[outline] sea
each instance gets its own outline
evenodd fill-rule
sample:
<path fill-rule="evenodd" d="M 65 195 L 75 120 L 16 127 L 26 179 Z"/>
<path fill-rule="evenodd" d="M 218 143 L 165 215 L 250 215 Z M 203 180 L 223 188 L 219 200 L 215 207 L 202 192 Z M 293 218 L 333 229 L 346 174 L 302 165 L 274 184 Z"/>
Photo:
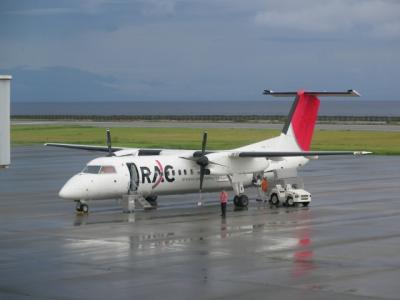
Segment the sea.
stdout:
<path fill-rule="evenodd" d="M 15 102 L 11 104 L 11 115 L 102 115 L 106 116 L 119 115 L 215 115 L 287 115 L 293 101 L 285 100 L 268 100 L 264 101 L 212 101 L 190 102 L 177 101 L 119 102 Z M 323 116 L 400 116 L 400 101 L 374 101 L 350 100 L 346 99 L 344 100 L 322 100 L 321 102 L 319 114 Z"/>

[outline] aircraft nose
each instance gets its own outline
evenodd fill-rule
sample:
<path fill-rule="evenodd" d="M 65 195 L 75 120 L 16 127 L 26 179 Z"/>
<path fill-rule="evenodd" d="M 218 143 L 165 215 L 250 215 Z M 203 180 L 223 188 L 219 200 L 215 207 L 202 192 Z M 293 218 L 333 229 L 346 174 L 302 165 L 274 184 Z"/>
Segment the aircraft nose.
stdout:
<path fill-rule="evenodd" d="M 64 199 L 71 200 L 77 200 L 84 199 L 87 193 L 87 189 L 86 189 L 84 184 L 83 184 L 82 180 L 78 179 L 79 175 L 75 175 L 69 180 L 65 184 L 61 189 L 59 192 L 59 197 Z"/>

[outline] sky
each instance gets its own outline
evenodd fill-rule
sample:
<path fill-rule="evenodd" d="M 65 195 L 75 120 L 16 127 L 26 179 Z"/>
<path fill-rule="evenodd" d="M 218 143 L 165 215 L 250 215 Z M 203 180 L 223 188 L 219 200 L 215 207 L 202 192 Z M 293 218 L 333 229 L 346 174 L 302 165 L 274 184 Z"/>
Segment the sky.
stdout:
<path fill-rule="evenodd" d="M 32 101 L 233 101 L 263 100 L 262 91 L 266 89 L 290 91 L 300 89 L 338 91 L 357 88 L 365 100 L 400 100 L 397 87 L 400 77 L 400 1 L 396 0 L 151 0 L 57 0 L 0 0 L 0 74 L 13 74 L 12 99 L 19 102 Z"/>

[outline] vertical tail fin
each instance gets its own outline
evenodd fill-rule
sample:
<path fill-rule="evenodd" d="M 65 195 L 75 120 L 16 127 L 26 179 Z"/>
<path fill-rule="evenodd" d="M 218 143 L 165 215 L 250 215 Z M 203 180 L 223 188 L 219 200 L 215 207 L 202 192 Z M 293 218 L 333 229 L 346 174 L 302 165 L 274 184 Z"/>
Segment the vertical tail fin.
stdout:
<path fill-rule="evenodd" d="M 276 92 L 265 90 L 263 94 L 281 97 L 296 96 L 295 100 L 291 108 L 289 115 L 282 132 L 286 137 L 295 141 L 299 150 L 306 151 L 310 150 L 315 124 L 317 120 L 320 103 L 320 101 L 317 96 L 360 96 L 355 90 L 349 90 L 346 92 L 307 92 L 303 90 L 299 90 L 298 92 Z"/>
<path fill-rule="evenodd" d="M 317 120 L 320 103 L 320 100 L 316 96 L 312 95 L 305 94 L 304 91 L 299 91 L 295 100 L 292 106 L 291 111 L 282 132 L 286 135 L 293 137 L 296 141 L 299 148 L 304 151 L 309 151 L 314 131 L 315 124 Z"/>

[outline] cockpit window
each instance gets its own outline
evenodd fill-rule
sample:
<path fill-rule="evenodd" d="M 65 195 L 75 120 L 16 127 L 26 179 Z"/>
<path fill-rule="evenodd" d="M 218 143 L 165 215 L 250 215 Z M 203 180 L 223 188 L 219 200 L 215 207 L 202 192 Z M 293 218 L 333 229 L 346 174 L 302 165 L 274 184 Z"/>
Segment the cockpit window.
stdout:
<path fill-rule="evenodd" d="M 93 174 L 98 174 L 100 170 L 101 166 L 91 165 L 87 165 L 83 171 L 82 172 L 82 173 Z"/>
<path fill-rule="evenodd" d="M 100 172 L 100 174 L 109 174 L 116 173 L 116 171 L 114 167 L 115 166 L 102 166 Z"/>
<path fill-rule="evenodd" d="M 82 173 L 93 174 L 111 174 L 116 173 L 115 167 L 113 166 L 105 166 L 91 165 L 87 165 L 83 171 L 82 172 Z"/>

